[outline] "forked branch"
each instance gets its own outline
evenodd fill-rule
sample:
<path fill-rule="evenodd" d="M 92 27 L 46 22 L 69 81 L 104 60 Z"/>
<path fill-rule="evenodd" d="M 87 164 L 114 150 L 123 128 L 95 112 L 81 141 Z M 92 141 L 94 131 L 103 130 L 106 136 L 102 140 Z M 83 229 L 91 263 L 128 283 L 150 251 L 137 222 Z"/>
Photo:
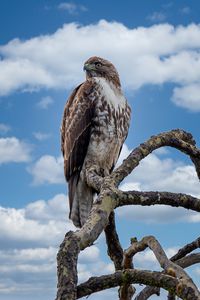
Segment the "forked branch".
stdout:
<path fill-rule="evenodd" d="M 194 164 L 197 172 L 197 175 L 200 179 L 200 151 L 196 146 L 191 134 L 181 130 L 174 130 L 152 137 L 135 149 L 111 175 L 105 178 L 100 177 L 93 172 L 87 174 L 87 183 L 99 193 L 98 198 L 92 209 L 87 221 L 81 229 L 74 232 L 69 232 L 60 247 L 58 255 L 58 288 L 56 300 L 73 300 L 93 292 L 116 286 L 120 286 L 125 284 L 140 283 L 162 288 L 169 289 L 182 298 L 195 300 L 198 297 L 196 288 L 184 272 L 178 266 L 174 267 L 177 278 L 157 272 L 133 270 L 121 270 L 111 275 L 91 279 L 77 288 L 77 260 L 80 251 L 93 244 L 100 234 L 105 228 L 107 239 L 111 237 L 113 241 L 114 245 L 108 244 L 108 250 L 111 257 L 115 264 L 116 269 L 121 269 L 122 253 L 122 249 L 116 231 L 110 232 L 114 228 L 112 221 L 112 213 L 115 208 L 124 205 L 147 205 L 162 204 L 174 206 L 180 206 L 198 212 L 200 211 L 200 200 L 189 195 L 161 192 L 122 192 L 116 188 L 124 178 L 133 171 L 140 161 L 154 150 L 164 146 L 170 146 L 175 148 L 188 155 Z M 157 257 L 164 269 L 173 264 L 162 255 L 162 257 Z M 113 245 L 117 247 L 118 255 L 114 250 Z M 153 249 L 152 243 L 147 245 Z M 183 275 L 183 279 L 178 278 Z"/>

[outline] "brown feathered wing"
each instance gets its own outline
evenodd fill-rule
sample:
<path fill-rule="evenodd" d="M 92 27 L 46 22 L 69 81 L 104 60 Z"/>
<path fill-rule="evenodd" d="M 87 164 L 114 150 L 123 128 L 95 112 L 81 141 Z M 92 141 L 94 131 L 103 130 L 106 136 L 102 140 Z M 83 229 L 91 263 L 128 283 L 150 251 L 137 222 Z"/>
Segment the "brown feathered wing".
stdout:
<path fill-rule="evenodd" d="M 89 145 L 92 120 L 94 113 L 94 106 L 92 101 L 90 100 L 89 95 L 93 86 L 89 83 L 83 83 L 76 88 L 72 93 L 67 102 L 65 106 L 61 130 L 61 148 L 63 153 L 64 159 L 64 169 L 66 180 L 68 181 L 69 193 L 70 216 L 71 214 L 72 206 L 77 184 L 79 179 L 80 172 L 86 155 L 88 146 Z"/>

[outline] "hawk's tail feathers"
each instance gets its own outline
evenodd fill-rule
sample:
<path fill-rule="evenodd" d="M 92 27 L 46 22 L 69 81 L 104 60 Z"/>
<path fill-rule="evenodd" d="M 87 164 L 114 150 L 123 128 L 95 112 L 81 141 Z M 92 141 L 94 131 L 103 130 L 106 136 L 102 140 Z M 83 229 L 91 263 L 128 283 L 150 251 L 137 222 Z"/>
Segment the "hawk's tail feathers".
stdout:
<path fill-rule="evenodd" d="M 92 189 L 79 177 L 78 182 L 76 180 L 74 183 L 73 181 L 74 186 L 74 190 L 72 190 L 73 194 L 73 198 L 72 200 L 70 214 L 70 218 L 73 222 L 76 227 L 82 227 L 86 221 L 92 208 L 93 198 L 94 193 Z M 76 186 L 75 183 L 75 182 L 76 182 Z"/>
<path fill-rule="evenodd" d="M 72 175 L 68 181 L 68 191 L 69 203 L 69 207 L 70 211 L 69 214 L 69 218 L 71 218 L 71 214 L 73 202 L 74 197 L 76 190 L 77 182 L 78 184 L 79 175 L 80 174 L 76 173 Z"/>

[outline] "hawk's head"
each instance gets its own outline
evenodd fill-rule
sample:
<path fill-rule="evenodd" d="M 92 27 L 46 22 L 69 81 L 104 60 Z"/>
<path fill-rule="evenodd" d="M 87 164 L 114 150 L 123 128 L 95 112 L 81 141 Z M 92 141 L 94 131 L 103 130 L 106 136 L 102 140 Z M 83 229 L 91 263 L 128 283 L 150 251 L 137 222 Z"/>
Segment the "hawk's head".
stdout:
<path fill-rule="evenodd" d="M 120 88 L 120 81 L 118 73 L 116 69 L 112 63 L 102 58 L 94 56 L 94 57 L 89 58 L 85 63 L 84 66 L 84 70 L 86 71 L 86 75 L 88 78 L 93 77 L 103 77 L 112 82 L 119 88 Z"/>

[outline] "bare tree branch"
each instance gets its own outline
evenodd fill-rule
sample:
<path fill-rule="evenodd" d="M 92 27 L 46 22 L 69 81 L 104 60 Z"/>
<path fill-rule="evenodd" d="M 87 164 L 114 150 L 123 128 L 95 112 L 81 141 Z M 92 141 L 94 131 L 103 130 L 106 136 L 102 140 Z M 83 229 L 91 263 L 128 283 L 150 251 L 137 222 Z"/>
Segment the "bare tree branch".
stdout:
<path fill-rule="evenodd" d="M 186 268 L 198 263 L 200 263 L 200 253 L 194 253 L 196 254 L 192 254 L 185 257 L 183 257 L 175 262 L 175 263 L 183 268 Z M 154 294 L 158 296 L 160 295 L 160 288 L 157 287 L 147 286 L 135 297 L 135 300 L 146 300 Z M 175 295 L 170 294 L 169 296 L 168 294 L 168 300 L 170 295 L 172 300 L 174 296 Z"/>
<path fill-rule="evenodd" d="M 127 205 L 136 205 L 149 206 L 158 204 L 161 205 L 161 204 L 168 205 L 175 207 L 183 207 L 187 209 L 190 209 L 195 211 L 200 212 L 200 199 L 193 197 L 189 195 L 180 193 L 162 192 L 148 192 L 132 191 L 124 192 L 117 189 L 115 189 L 116 207 Z"/>
<path fill-rule="evenodd" d="M 90 295 L 96 292 L 121 285 L 125 283 L 129 284 L 133 283 L 138 284 L 144 284 L 148 285 L 151 284 L 152 286 L 161 287 L 166 290 L 170 290 L 177 294 L 181 299 L 194 300 L 199 300 L 198 296 L 192 288 L 189 288 L 183 279 L 179 280 L 176 278 L 159 272 L 133 269 L 129 270 L 128 269 L 124 271 L 118 271 L 112 274 L 98 277 L 91 277 L 88 281 L 84 283 L 79 285 L 77 289 L 77 299 L 85 296 Z"/>
<path fill-rule="evenodd" d="M 170 146 L 179 150 L 190 156 L 196 168 L 198 177 L 200 178 L 200 150 L 195 147 L 195 142 L 191 134 L 186 132 L 182 130 L 176 129 L 178 130 L 173 130 L 169 132 L 162 133 L 152 137 L 147 141 L 142 144 L 138 147 L 134 149 L 128 157 L 123 161 L 122 165 L 117 168 L 110 176 L 114 181 L 117 187 L 122 180 L 132 172 L 135 167 L 137 167 L 140 161 L 152 152 L 157 149 L 164 146 Z"/>
<path fill-rule="evenodd" d="M 183 268 L 186 268 L 197 263 L 200 263 L 200 253 L 191 254 L 187 256 L 183 256 L 189 253 L 199 247 L 199 240 L 200 238 L 199 238 L 194 241 L 186 245 L 179 250 L 177 254 L 170 258 L 171 261 L 175 262 L 175 263 Z M 157 296 L 159 290 L 161 289 L 149 286 L 147 286 L 136 296 L 135 300 L 144 300 L 148 299 L 151 295 L 156 294 Z M 168 295 L 168 299 L 169 297 L 170 296 L 173 300 L 172 295 Z M 180 258 L 176 260 L 176 258 L 180 257 Z M 187 248 L 187 252 L 186 250 Z"/>
<path fill-rule="evenodd" d="M 200 263 L 200 253 L 193 253 L 195 254 L 191 254 L 187 256 L 183 257 L 180 259 L 179 259 L 176 261 L 174 262 L 183 268 L 185 268 L 190 267 L 190 266 L 195 264 Z"/>
<path fill-rule="evenodd" d="M 182 298 L 195 300 L 199 298 L 199 293 L 196 288 L 184 272 L 181 271 L 182 269 L 168 260 L 162 252 L 161 258 L 157 252 L 157 258 L 164 269 L 173 266 L 176 276 L 184 278 L 180 279 L 168 275 L 157 272 L 129 270 L 118 271 L 114 274 L 91 279 L 77 288 L 77 260 L 80 251 L 91 245 L 98 237 L 108 224 L 111 212 L 117 207 L 125 205 L 147 205 L 162 204 L 174 206 L 178 206 L 200 212 L 200 200 L 189 195 L 163 192 L 122 192 L 116 188 L 119 184 L 140 162 L 143 158 L 156 149 L 165 146 L 171 146 L 189 155 L 196 168 L 197 174 L 200 179 L 200 150 L 196 148 L 192 135 L 181 130 L 173 130 L 152 137 L 146 142 L 137 147 L 110 176 L 103 178 L 96 174 L 94 170 L 89 170 L 87 174 L 87 183 L 96 190 L 99 194 L 98 198 L 92 209 L 87 221 L 81 229 L 74 232 L 69 232 L 62 243 L 57 257 L 58 265 L 58 288 L 56 300 L 73 300 L 77 299 L 77 290 L 79 297 L 81 293 L 88 295 L 93 292 L 114 286 L 128 285 L 132 283 L 141 283 L 162 288 L 168 289 Z M 121 248 L 116 231 L 112 233 L 108 231 L 116 225 L 112 222 L 107 228 L 107 238 L 112 236 L 114 242 L 119 251 L 119 257 L 108 242 L 108 250 L 117 269 L 121 264 Z M 198 260 L 197 256 L 189 259 L 189 255 L 185 260 L 182 260 L 182 264 L 187 264 L 187 261 Z M 153 250 L 153 243 L 147 245 Z"/>
<path fill-rule="evenodd" d="M 183 248 L 179 249 L 179 250 L 176 255 L 174 255 L 171 259 L 171 261 L 177 261 L 177 260 L 182 258 L 188 254 L 189 253 L 198 248 L 200 248 L 200 237 L 197 238 L 197 239 L 190 243 L 184 246 Z"/>
<path fill-rule="evenodd" d="M 167 257 L 159 242 L 152 236 L 146 236 L 148 237 L 144 237 L 141 241 L 136 241 L 132 243 L 130 247 L 126 250 L 125 251 L 127 257 L 132 258 L 135 254 L 144 250 L 148 247 L 152 250 L 158 261 L 160 265 L 165 271 L 167 274 L 172 275 L 180 279 L 184 279 L 187 285 L 192 288 L 199 297 L 200 299 L 200 294 L 196 286 L 192 280 L 188 275 L 181 267 L 177 265 L 167 258 Z"/>
<path fill-rule="evenodd" d="M 151 296 L 155 294 L 155 295 L 160 296 L 160 289 L 159 287 L 147 286 L 133 299 L 136 300 L 146 300 L 151 297 Z"/>

